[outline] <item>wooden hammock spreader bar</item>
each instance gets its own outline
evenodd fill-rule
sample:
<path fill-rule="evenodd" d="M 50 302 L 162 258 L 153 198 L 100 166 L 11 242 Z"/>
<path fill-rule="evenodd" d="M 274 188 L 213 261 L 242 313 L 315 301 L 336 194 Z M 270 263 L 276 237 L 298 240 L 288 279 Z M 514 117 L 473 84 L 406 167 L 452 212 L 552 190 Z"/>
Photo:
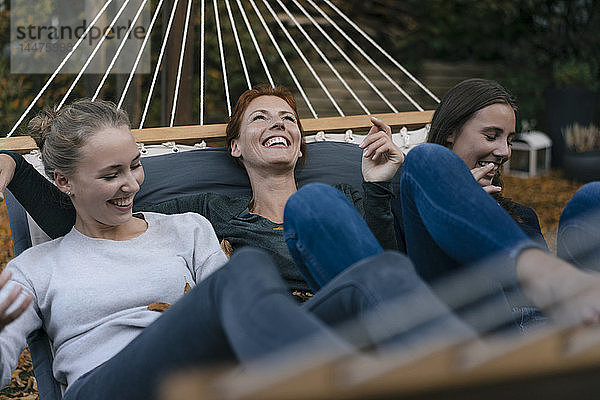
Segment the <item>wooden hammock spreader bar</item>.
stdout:
<path fill-rule="evenodd" d="M 137 129 L 132 130 L 138 142 L 146 144 L 158 144 L 166 142 L 174 142 L 182 144 L 194 144 L 203 140 L 211 147 L 221 147 L 225 145 L 225 130 L 226 124 L 165 127 Z M 366 132 L 371 126 L 368 114 L 342 117 L 329 117 L 314 119 L 302 119 L 301 121 L 306 134 L 308 135 L 323 131 L 328 133 L 343 132 L 348 129 Z M 434 111 L 430 110 L 421 112 L 417 111 L 411 112 L 372 114 L 394 128 L 404 126 L 408 128 L 415 127 L 420 127 L 430 122 Z M 17 136 L 8 138 L 0 138 L 0 149 L 9 150 L 25 153 L 37 148 L 33 139 L 27 136 Z"/>
<path fill-rule="evenodd" d="M 4 150 L 8 150 L 15 151 L 21 153 L 27 153 L 32 150 L 37 149 L 35 142 L 31 137 L 27 136 L 13 136 L 6 138 L 0 138 L 0 149 Z"/>
<path fill-rule="evenodd" d="M 459 390 L 463 398 L 476 398 L 485 393 L 486 387 L 532 380 L 549 383 L 558 376 L 574 375 L 588 371 L 600 371 L 600 327 L 579 327 L 575 328 L 547 328 L 526 336 L 495 337 L 462 343 L 448 343 L 445 347 L 433 345 L 434 350 L 425 352 L 416 357 L 388 354 L 379 358 L 375 357 L 353 356 L 328 361 L 309 368 L 300 368 L 296 374 L 287 374 L 277 382 L 267 379 L 262 387 L 256 382 L 262 378 L 260 374 L 253 375 L 251 368 L 247 369 L 248 377 L 236 378 L 232 373 L 188 372 L 168 381 L 164 388 L 163 400 L 219 399 L 226 400 L 292 400 L 309 399 L 313 400 L 338 399 L 357 400 L 370 399 L 433 398 L 448 391 Z M 469 395 L 469 388 L 473 389 L 473 396 Z"/>

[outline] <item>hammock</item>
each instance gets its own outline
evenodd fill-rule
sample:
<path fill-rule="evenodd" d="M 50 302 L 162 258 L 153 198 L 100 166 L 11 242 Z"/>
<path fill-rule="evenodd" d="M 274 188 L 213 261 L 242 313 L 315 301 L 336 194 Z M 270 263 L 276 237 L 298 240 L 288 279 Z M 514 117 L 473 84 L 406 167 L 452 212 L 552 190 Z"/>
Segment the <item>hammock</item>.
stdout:
<path fill-rule="evenodd" d="M 420 127 L 430 122 L 432 114 L 417 102 L 417 97 L 429 106 L 437 104 L 439 99 L 329 0 L 316 1 L 249 0 L 198 2 L 173 0 L 170 10 L 164 0 L 159 0 L 151 13 L 152 17 L 145 29 L 147 33 L 140 47 L 118 98 L 112 99 L 121 108 L 124 104 L 144 51 L 161 15 L 166 22 L 157 57 L 139 121 L 132 121 L 140 130 L 134 132 L 139 141 L 148 144 L 174 141 L 187 143 L 205 141 L 211 146 L 223 144 L 224 124 L 205 124 L 207 74 L 206 46 L 213 45 L 206 31 L 206 23 L 212 14 L 216 31 L 216 46 L 219 50 L 226 115 L 230 115 L 232 106 L 230 77 L 234 62 L 243 73 L 245 89 L 264 81 L 274 85 L 282 81 L 294 82 L 290 85 L 298 101 L 300 114 L 308 133 L 364 130 L 370 126 L 367 115 L 377 114 L 393 127 Z M 56 77 L 77 54 L 95 22 L 114 9 L 117 13 L 107 26 L 112 29 L 121 14 L 128 8 L 135 15 L 129 28 L 110 61 L 92 97 L 97 98 L 105 85 L 130 32 L 136 25 L 144 7 L 151 7 L 147 0 L 124 0 L 120 6 L 107 0 L 90 19 L 89 26 L 55 70 L 8 133 L 9 138 L 30 114 L 35 105 L 44 104 L 44 96 Z M 185 62 L 194 61 L 194 46 L 186 37 L 192 29 L 192 14 L 200 10 L 198 124 L 184 128 L 175 127 L 183 80 L 182 75 Z M 144 129 L 161 68 L 166 65 L 165 52 L 175 47 L 179 53 L 173 92 L 166 95 L 173 99 L 168 114 L 168 129 L 160 128 Z M 94 47 L 58 104 L 59 108 L 72 99 L 72 94 L 89 66 L 106 43 L 107 30 Z M 36 147 L 26 138 L 1 141 L 1 147 L 26 152 Z M 251 74 L 248 60 L 258 60 L 265 78 L 258 80 Z M 185 18 L 181 32 L 174 31 L 176 13 L 185 11 Z M 234 37 L 235 46 L 226 49 L 225 34 Z M 275 65 L 265 56 L 274 53 L 278 55 Z M 273 76 L 277 70 L 286 72 L 287 76 Z M 362 113 L 364 117 L 348 116 L 355 111 Z M 240 40 L 241 35 L 251 38 L 247 43 Z M 282 51 L 283 44 L 294 50 Z M 286 68 L 277 68 L 277 64 L 283 64 Z"/>

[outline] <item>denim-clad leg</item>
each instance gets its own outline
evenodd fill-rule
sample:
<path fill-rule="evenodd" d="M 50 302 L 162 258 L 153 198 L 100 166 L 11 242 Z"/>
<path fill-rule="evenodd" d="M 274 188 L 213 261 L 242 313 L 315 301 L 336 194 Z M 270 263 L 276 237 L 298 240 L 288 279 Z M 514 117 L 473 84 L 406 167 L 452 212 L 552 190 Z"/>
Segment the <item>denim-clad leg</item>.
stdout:
<path fill-rule="evenodd" d="M 475 264 L 493 256 L 503 256 L 506 264 L 496 271 L 501 277 L 516 283 L 515 264 L 516 257 L 521 250 L 528 247 L 542 248 L 526 236 L 517 224 L 491 196 L 487 194 L 475 180 L 465 163 L 452 151 L 440 145 L 427 143 L 416 147 L 409 152 L 403 165 L 401 183 L 401 199 L 408 254 L 418 272 L 426 281 L 431 282 L 463 266 Z"/>
<path fill-rule="evenodd" d="M 565 207 L 560 218 L 557 239 L 557 256 L 581 268 L 600 271 L 600 182 L 592 182 L 581 187 Z"/>
<path fill-rule="evenodd" d="M 155 399 L 160 380 L 174 370 L 192 366 L 214 366 L 224 362 L 248 362 L 283 349 L 300 340 L 317 336 L 318 343 L 333 352 L 349 350 L 349 346 L 316 318 L 299 307 L 290 297 L 286 288 L 269 256 L 259 250 L 242 249 L 237 251 L 228 264 L 200 283 L 147 328 L 118 354 L 94 370 L 78 379 L 67 391 L 64 399 Z"/>
<path fill-rule="evenodd" d="M 333 328 L 337 328 L 342 337 L 359 348 L 375 346 L 380 349 L 391 346 L 405 348 L 438 340 L 450 341 L 475 337 L 475 333 L 449 310 L 432 292 L 430 288 L 417 275 L 409 259 L 405 255 L 395 252 L 387 251 L 366 258 L 342 271 L 302 306 Z"/>
<path fill-rule="evenodd" d="M 362 217 L 342 192 L 328 185 L 317 183 L 313 183 L 303 187 L 291 197 L 286 204 L 284 215 L 284 236 L 291 255 L 299 269 L 311 287 L 316 290 L 325 285 L 338 274 L 351 265 L 367 257 L 383 252 L 382 248 Z"/>
<path fill-rule="evenodd" d="M 462 322 L 434 295 L 429 287 L 419 278 L 407 256 L 394 252 L 384 252 L 364 221 L 355 208 L 340 191 L 328 185 L 311 184 L 305 186 L 292 196 L 286 205 L 284 220 L 286 242 L 296 262 L 313 286 L 320 289 L 303 306 L 333 328 L 344 327 L 340 334 L 357 347 L 384 346 L 390 345 L 407 347 L 435 339 L 449 340 L 474 336 L 474 332 Z M 351 325 L 343 324 L 351 320 Z"/>

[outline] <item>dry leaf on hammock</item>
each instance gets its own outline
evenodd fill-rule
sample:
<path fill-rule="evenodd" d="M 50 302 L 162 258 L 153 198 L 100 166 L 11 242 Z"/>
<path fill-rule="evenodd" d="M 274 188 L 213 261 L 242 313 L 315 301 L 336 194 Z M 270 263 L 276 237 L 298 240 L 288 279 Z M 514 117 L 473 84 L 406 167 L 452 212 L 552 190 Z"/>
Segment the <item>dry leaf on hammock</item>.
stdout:
<path fill-rule="evenodd" d="M 164 311 L 171 306 L 170 305 L 169 303 L 161 302 L 155 302 L 148 305 L 147 309 L 151 311 L 163 312 Z M 187 293 L 190 289 L 191 291 L 191 286 L 186 281 L 186 284 L 184 288 L 184 293 Z"/>
<path fill-rule="evenodd" d="M 223 239 L 220 244 L 223 251 L 228 258 L 230 258 L 233 252 L 233 248 L 229 241 L 225 239 Z"/>
<path fill-rule="evenodd" d="M 163 312 L 164 311 L 169 307 L 170 307 L 170 304 L 169 303 L 159 302 L 155 302 L 148 305 L 147 309 L 151 311 Z"/>

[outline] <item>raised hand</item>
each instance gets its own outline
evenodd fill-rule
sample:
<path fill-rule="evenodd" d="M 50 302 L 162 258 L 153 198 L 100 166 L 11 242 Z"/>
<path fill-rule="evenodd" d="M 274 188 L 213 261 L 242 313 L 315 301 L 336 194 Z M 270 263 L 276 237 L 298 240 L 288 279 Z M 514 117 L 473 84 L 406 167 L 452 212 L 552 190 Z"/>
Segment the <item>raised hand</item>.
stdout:
<path fill-rule="evenodd" d="M 6 188 L 11 181 L 14 175 L 16 164 L 12 157 L 6 154 L 0 154 L 0 202 L 4 200 L 4 193 Z"/>
<path fill-rule="evenodd" d="M 0 304 L 0 331 L 2 331 L 5 327 L 16 319 L 25 311 L 32 301 L 32 297 L 30 294 L 24 298 L 20 305 L 10 312 L 7 312 L 17 300 L 22 290 L 22 287 L 17 285 L 10 292 Z M 4 271 L 0 276 L 0 290 L 2 290 L 11 277 L 10 271 Z"/>
<path fill-rule="evenodd" d="M 502 188 L 491 184 L 492 179 L 488 176 L 490 172 L 494 169 L 495 165 L 496 164 L 490 163 L 482 167 L 477 167 L 471 170 L 471 172 L 476 181 L 478 182 L 487 193 L 491 194 L 499 192 L 503 189 Z"/>
<path fill-rule="evenodd" d="M 368 182 L 385 181 L 390 181 L 404 161 L 404 155 L 400 148 L 393 143 L 391 128 L 381 120 L 375 117 L 371 117 L 372 126 L 367 136 L 359 146 L 363 150 L 362 169 L 363 179 Z"/>

